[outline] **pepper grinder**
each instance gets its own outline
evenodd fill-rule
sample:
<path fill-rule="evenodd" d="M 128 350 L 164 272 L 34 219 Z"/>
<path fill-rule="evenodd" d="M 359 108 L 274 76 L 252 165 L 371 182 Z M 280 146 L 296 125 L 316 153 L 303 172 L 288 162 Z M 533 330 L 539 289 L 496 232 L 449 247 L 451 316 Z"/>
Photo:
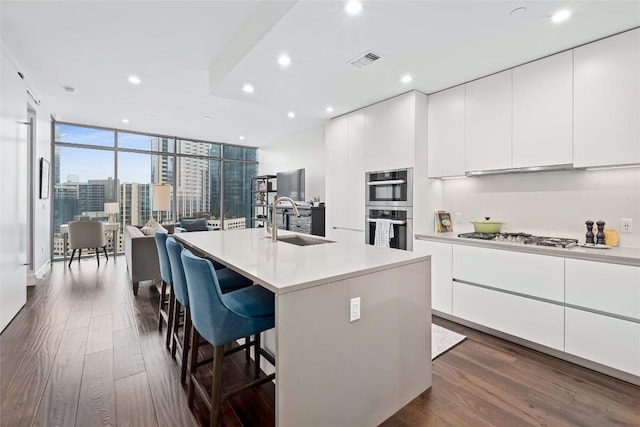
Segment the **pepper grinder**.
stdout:
<path fill-rule="evenodd" d="M 600 245 L 604 245 L 605 243 L 605 239 L 604 230 L 605 222 L 601 220 L 600 220 L 596 222 L 597 228 L 598 230 L 596 236 L 596 243 Z"/>
<path fill-rule="evenodd" d="M 585 223 L 587 227 L 587 230 L 585 243 L 588 244 L 595 244 L 594 239 L 593 228 L 594 222 L 588 219 Z"/>

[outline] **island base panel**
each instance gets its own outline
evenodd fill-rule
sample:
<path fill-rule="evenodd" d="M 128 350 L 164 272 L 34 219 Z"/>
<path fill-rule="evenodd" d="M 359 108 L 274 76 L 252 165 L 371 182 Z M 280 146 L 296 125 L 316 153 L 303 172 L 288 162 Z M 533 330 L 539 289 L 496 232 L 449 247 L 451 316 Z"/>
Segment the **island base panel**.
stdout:
<path fill-rule="evenodd" d="M 431 318 L 430 259 L 410 264 L 298 291 L 276 296 L 276 330 L 277 368 L 276 391 L 276 426 L 376 426 L 431 386 Z M 361 319 L 350 322 L 350 299 L 361 297 Z"/>

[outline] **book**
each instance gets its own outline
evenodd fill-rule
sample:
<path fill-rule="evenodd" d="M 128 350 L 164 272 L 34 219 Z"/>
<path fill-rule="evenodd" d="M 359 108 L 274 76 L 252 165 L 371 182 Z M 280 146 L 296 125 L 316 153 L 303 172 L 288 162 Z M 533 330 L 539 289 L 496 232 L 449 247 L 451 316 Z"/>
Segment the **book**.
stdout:
<path fill-rule="evenodd" d="M 435 222 L 435 228 L 434 226 L 436 232 L 452 232 L 453 228 L 450 213 L 440 210 L 435 212 L 434 218 Z"/>

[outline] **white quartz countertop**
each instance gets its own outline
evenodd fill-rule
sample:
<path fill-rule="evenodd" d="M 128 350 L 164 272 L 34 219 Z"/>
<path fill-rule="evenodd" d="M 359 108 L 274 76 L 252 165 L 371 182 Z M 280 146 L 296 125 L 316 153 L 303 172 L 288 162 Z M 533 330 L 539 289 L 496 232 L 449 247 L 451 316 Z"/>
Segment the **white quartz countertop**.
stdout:
<path fill-rule="evenodd" d="M 176 240 L 235 270 L 277 294 L 282 294 L 378 271 L 427 260 L 431 256 L 394 249 L 376 247 L 369 245 L 338 242 L 306 246 L 300 246 L 280 241 L 272 243 L 264 228 L 235 230 L 191 232 L 174 234 Z M 278 236 L 293 235 L 297 233 L 278 230 Z M 317 236 L 300 235 L 302 236 L 323 239 Z"/>
<path fill-rule="evenodd" d="M 636 266 L 640 266 L 640 248 L 613 247 L 608 249 L 587 248 L 578 246 L 570 248 L 559 248 L 498 241 L 463 238 L 458 237 L 458 233 L 431 233 L 415 234 L 415 238 L 419 240 L 426 240 L 499 249 L 562 257 L 620 264 Z"/>

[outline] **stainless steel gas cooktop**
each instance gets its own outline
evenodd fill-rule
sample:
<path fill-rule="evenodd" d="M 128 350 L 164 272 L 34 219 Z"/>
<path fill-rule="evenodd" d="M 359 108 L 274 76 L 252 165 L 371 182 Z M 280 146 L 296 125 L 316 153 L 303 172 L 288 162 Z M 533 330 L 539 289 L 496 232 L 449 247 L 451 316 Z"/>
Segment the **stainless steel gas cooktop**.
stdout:
<path fill-rule="evenodd" d="M 458 235 L 458 237 L 476 239 L 507 242 L 525 244 L 543 246 L 553 247 L 568 248 L 576 246 L 578 241 L 577 239 L 537 236 L 525 233 L 482 233 L 473 232 L 469 233 L 462 233 Z"/>

